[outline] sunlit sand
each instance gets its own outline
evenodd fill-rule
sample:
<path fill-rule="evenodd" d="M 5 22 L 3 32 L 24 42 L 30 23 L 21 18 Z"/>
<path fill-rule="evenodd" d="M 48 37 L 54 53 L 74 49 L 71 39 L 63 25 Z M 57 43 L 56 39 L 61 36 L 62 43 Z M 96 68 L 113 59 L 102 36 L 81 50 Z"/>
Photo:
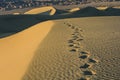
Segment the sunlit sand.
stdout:
<path fill-rule="evenodd" d="M 21 80 L 21 79 L 25 72 L 27 68 L 31 61 L 31 60 L 34 55 L 35 51 L 36 50 L 38 46 L 49 32 L 51 29 L 54 23 L 51 21 L 46 21 L 48 22 L 39 23 L 35 25 L 30 27 L 30 28 L 16 34 L 9 37 L 8 37 L 1 39 L 0 40 L 0 56 L 1 54 L 0 59 L 0 80 Z"/>
<path fill-rule="evenodd" d="M 109 7 L 96 7 L 96 9 L 101 10 L 105 10 Z"/>
<path fill-rule="evenodd" d="M 120 30 L 120 16 L 112 16 L 114 9 L 110 9 L 107 13 L 107 7 L 100 7 L 96 8 L 90 7 L 83 9 L 79 12 L 80 8 L 71 9 L 67 14 L 55 14 L 56 10 L 52 7 L 44 7 L 40 8 L 36 8 L 29 11 L 25 13 L 25 15 L 30 14 L 28 17 L 30 16 L 31 18 L 24 19 L 32 24 L 32 20 L 36 20 L 36 24 L 28 28 L 17 33 L 13 35 L 3 38 L 0 39 L 0 80 L 109 80 L 118 80 L 120 79 L 119 75 L 120 75 L 119 71 L 120 59 L 119 52 L 120 54 Z M 54 17 L 50 16 L 51 19 L 59 19 L 61 20 L 52 20 L 39 23 L 38 24 L 37 21 L 42 20 L 41 18 L 44 18 L 45 15 L 41 17 L 40 13 L 50 11 L 50 15 L 54 15 Z M 111 16 L 96 16 L 99 15 L 108 14 L 109 12 Z M 13 18 L 9 18 L 9 19 L 13 19 L 17 19 L 19 17 L 15 17 Z M 35 14 L 35 17 L 39 16 L 39 18 L 33 18 L 34 16 Z M 83 16 L 81 17 L 73 18 L 77 16 Z M 91 16 L 89 17 L 82 17 L 84 16 Z M 4 18 L 3 16 L 3 19 L 8 19 L 6 17 Z M 67 19 L 62 19 L 60 18 L 65 18 L 64 17 Z M 104 10 L 102 11 L 98 12 L 100 11 L 98 10 Z"/>
<path fill-rule="evenodd" d="M 25 14 L 39 14 L 50 10 L 49 16 L 50 15 L 54 15 L 56 11 L 55 8 L 52 7 L 52 6 L 49 6 L 45 7 L 35 8 L 31 10 L 24 13 Z"/>
<path fill-rule="evenodd" d="M 68 11 L 70 12 L 74 12 L 80 10 L 80 8 L 74 8 L 70 10 Z"/>

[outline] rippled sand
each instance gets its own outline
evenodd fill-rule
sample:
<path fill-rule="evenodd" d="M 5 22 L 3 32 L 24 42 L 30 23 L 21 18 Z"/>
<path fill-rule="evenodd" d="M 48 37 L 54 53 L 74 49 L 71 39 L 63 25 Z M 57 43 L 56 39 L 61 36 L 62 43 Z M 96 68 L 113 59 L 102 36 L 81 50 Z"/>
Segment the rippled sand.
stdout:
<path fill-rule="evenodd" d="M 77 18 L 70 19 L 58 20 L 54 21 L 55 25 L 47 36 L 42 42 L 37 49 L 35 53 L 31 63 L 23 78 L 23 80 L 109 80 L 118 80 L 120 79 L 119 74 L 120 76 L 119 68 L 120 62 L 119 64 L 120 58 L 119 54 L 120 52 L 120 36 L 119 38 L 120 32 L 119 33 L 120 28 L 119 25 L 120 17 L 116 17 L 110 16 L 112 17 L 97 17 Z"/>

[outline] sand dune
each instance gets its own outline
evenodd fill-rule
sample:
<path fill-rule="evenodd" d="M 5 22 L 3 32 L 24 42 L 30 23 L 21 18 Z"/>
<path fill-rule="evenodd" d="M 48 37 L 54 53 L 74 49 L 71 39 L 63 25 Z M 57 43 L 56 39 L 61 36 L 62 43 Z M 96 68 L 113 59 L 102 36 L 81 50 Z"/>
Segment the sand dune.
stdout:
<path fill-rule="evenodd" d="M 115 6 L 112 8 L 120 9 L 120 6 Z"/>
<path fill-rule="evenodd" d="M 96 17 L 76 18 L 63 20 L 59 20 L 55 21 L 55 25 L 36 51 L 36 54 L 33 59 L 26 73 L 23 78 L 23 80 L 111 80 L 109 79 L 118 80 L 120 79 L 119 74 L 120 76 L 119 68 L 120 62 L 119 64 L 120 58 L 119 59 L 120 48 L 119 50 L 120 44 L 120 31 L 119 33 L 120 28 L 119 25 L 120 17 L 115 17 L 111 16 L 113 17 Z"/>
<path fill-rule="evenodd" d="M 51 6 L 47 6 L 45 7 L 35 8 L 31 10 L 24 13 L 25 14 L 38 14 L 48 11 L 50 11 L 50 13 L 48 12 L 49 15 L 54 15 L 56 11 L 55 8 L 54 8 Z"/>
<path fill-rule="evenodd" d="M 120 17 L 118 16 L 116 17 L 111 15 L 120 15 L 120 9 L 110 8 L 108 8 L 102 11 L 97 9 L 93 7 L 87 7 L 83 9 L 75 11 L 71 13 L 62 15 L 46 16 L 41 16 L 37 14 L 41 13 L 39 10 L 39 9 L 43 12 L 42 13 L 51 11 L 50 15 L 57 14 L 61 14 L 65 12 L 58 9 L 56 14 L 54 9 L 52 7 L 53 11 L 53 14 L 50 7 L 44 7 L 42 8 L 41 8 L 34 9 L 25 13 L 26 14 L 30 14 L 32 13 L 37 15 L 33 15 L 1 16 L 1 24 L 0 30 L 4 32 L 10 32 L 21 31 L 21 32 L 5 38 L 1 38 L 0 41 L 0 80 L 111 80 L 118 80 L 120 79 L 119 75 L 120 75 L 119 71 L 120 59 L 119 52 L 120 54 L 120 36 L 119 38 L 120 32 L 119 33 L 120 28 L 119 25 Z M 60 20 L 50 21 L 39 23 L 38 22 L 47 20 L 51 19 L 61 19 L 63 20 Z M 28 25 L 32 25 L 35 24 L 37 25 L 32 26 L 28 29 Z M 81 18 L 84 16 L 93 16 L 91 17 Z M 104 15 L 104 17 L 92 17 L 95 16 L 102 16 Z M 71 18 L 69 19 L 63 19 L 61 18 Z M 15 23 L 15 21 L 17 21 L 20 23 Z M 110 17 L 106 16 L 105 15 L 110 15 L 108 16 Z M 7 26 L 10 25 L 10 28 Z M 49 17 L 47 18 L 44 17 Z"/>
<path fill-rule="evenodd" d="M 13 13 L 13 15 L 19 15 L 21 13 Z"/>
<path fill-rule="evenodd" d="M 96 7 L 96 9 L 101 10 L 105 10 L 109 7 Z"/>
<path fill-rule="evenodd" d="M 70 12 L 74 12 L 80 10 L 80 8 L 74 8 L 70 10 L 68 11 Z"/>
<path fill-rule="evenodd" d="M 48 34 L 52 27 L 54 23 L 51 21 L 46 21 L 48 22 L 39 23 L 23 31 L 11 36 L 1 39 L 0 40 L 0 56 L 1 54 L 0 59 L 0 80 L 21 80 L 21 79 L 25 72 L 31 60 L 34 55 L 35 51 L 36 50 L 38 46 L 45 37 Z"/>

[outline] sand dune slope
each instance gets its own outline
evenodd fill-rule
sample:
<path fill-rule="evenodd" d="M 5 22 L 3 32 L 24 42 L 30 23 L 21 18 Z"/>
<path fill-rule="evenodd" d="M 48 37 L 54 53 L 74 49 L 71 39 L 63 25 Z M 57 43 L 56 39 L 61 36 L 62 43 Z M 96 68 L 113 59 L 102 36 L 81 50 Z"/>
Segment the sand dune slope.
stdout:
<path fill-rule="evenodd" d="M 21 80 L 21 79 L 25 72 L 34 54 L 34 52 L 37 48 L 38 46 L 48 33 L 51 29 L 54 23 L 52 21 L 48 21 L 46 22 L 40 23 L 30 27 L 30 28 L 27 29 L 14 35 L 1 39 L 0 40 L 0 80 Z"/>
<path fill-rule="evenodd" d="M 24 13 L 25 14 L 39 14 L 45 12 L 50 11 L 49 15 L 54 15 L 56 11 L 55 8 L 54 8 L 51 6 L 45 6 L 47 7 L 42 7 L 33 9 Z"/>
<path fill-rule="evenodd" d="M 120 79 L 119 75 L 120 75 L 119 69 L 120 61 L 120 54 L 119 56 L 120 50 L 120 38 L 120 34 L 119 30 L 120 30 L 119 24 L 120 18 L 118 17 L 89 17 L 85 18 L 69 19 L 55 21 L 55 25 L 36 51 L 36 55 L 34 56 L 33 60 L 30 65 L 28 70 L 23 78 L 23 80 L 118 80 Z"/>

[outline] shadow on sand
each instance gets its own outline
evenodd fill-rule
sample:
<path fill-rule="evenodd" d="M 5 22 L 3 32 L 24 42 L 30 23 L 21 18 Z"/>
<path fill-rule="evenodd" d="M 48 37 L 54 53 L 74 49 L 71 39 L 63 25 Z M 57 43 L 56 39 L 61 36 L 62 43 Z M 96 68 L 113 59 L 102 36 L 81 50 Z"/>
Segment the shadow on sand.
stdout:
<path fill-rule="evenodd" d="M 49 20 L 63 19 L 70 18 L 86 17 L 90 17 L 101 16 L 120 16 L 120 9 L 110 8 L 109 8 L 105 10 L 99 10 L 93 7 L 87 7 L 85 8 L 75 12 L 70 13 L 66 11 L 58 10 L 57 9 L 55 15 L 52 16 L 40 14 L 34 15 L 1 15 L 0 18 L 0 35 L 2 35 L 7 33 L 11 33 L 13 34 L 9 34 L 1 37 L 3 37 L 8 36 L 21 31 L 27 28 L 28 28 L 33 25 L 37 24 L 37 23 Z"/>

